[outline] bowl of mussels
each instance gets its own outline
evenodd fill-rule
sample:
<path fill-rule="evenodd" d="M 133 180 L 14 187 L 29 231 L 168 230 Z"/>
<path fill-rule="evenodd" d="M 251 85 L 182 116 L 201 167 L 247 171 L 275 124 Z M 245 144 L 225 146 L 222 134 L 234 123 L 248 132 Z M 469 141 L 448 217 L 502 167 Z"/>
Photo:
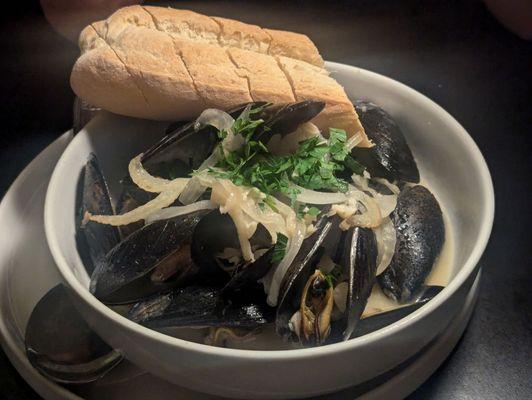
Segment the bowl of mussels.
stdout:
<path fill-rule="evenodd" d="M 245 398 L 284 398 L 322 394 L 364 382 L 387 371 L 416 354 L 442 332 L 461 308 L 478 271 L 478 262 L 490 235 L 494 204 L 492 184 L 485 161 L 470 136 L 446 111 L 419 93 L 387 77 L 341 64 L 326 64 L 351 97 L 366 133 L 375 146 L 361 149 L 359 136 L 349 137 L 340 128 L 322 132 L 312 123 L 325 104 L 312 100 L 287 104 L 250 103 L 228 110 L 207 109 L 194 119 L 171 124 L 135 119 L 102 112 L 74 137 L 55 168 L 48 190 L 45 208 L 46 235 L 53 255 L 73 302 L 91 327 L 112 347 L 147 371 L 184 387 L 220 395 Z"/>

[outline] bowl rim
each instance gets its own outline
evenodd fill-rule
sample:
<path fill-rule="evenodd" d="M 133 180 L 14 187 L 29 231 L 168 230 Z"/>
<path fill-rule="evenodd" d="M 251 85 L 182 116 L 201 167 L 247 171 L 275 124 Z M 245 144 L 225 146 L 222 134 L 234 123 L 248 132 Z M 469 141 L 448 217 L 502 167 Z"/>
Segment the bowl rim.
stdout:
<path fill-rule="evenodd" d="M 159 341 L 168 346 L 176 347 L 182 350 L 212 356 L 253 360 L 260 359 L 268 360 L 307 359 L 338 353 L 369 345 L 383 339 L 389 335 L 393 335 L 420 320 L 440 306 L 459 289 L 474 271 L 487 245 L 493 225 L 495 201 L 493 185 L 488 167 L 477 145 L 461 124 L 439 105 L 421 93 L 393 79 L 371 71 L 341 63 L 326 62 L 327 69 L 338 72 L 343 71 L 353 74 L 357 74 L 390 87 L 422 102 L 434 113 L 439 115 L 455 133 L 463 146 L 467 149 L 480 175 L 481 196 L 484 200 L 485 206 L 480 218 L 482 218 L 480 230 L 474 246 L 462 267 L 456 275 L 441 292 L 425 305 L 397 322 L 366 335 L 343 342 L 310 348 L 283 350 L 247 350 L 216 347 L 173 337 L 142 326 L 113 311 L 91 294 L 78 280 L 70 269 L 55 231 L 55 222 L 52 218 L 54 204 L 53 197 L 60 180 L 59 173 L 71 146 L 77 141 L 75 136 L 64 151 L 54 168 L 47 191 L 44 209 L 44 217 L 45 233 L 52 256 L 63 279 L 82 302 L 101 317 L 111 320 L 122 328 L 148 339 Z"/>

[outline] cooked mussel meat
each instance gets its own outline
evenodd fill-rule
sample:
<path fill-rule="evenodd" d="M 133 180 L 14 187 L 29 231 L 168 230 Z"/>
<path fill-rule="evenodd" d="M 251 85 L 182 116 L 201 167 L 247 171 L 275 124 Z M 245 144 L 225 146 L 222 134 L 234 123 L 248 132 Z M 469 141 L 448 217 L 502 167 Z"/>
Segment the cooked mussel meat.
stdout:
<path fill-rule="evenodd" d="M 355 328 L 365 307 L 375 281 L 377 248 L 374 235 L 371 230 L 357 227 L 344 231 L 340 230 L 338 217 L 332 217 L 322 224 L 316 238 L 305 239 L 315 244 L 309 249 L 302 245 L 302 254 L 296 258 L 296 262 L 291 266 L 283 286 L 283 293 L 278 307 L 276 325 L 278 333 L 286 337 L 295 334 L 305 344 L 322 344 L 332 332 L 332 338 L 347 340 Z"/>

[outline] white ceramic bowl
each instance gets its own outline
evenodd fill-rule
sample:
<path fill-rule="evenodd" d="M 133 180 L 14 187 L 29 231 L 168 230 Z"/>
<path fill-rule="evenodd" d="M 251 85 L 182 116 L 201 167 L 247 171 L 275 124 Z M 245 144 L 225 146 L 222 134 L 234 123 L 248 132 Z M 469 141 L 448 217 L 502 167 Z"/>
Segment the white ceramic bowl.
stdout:
<path fill-rule="evenodd" d="M 109 344 L 123 351 L 128 359 L 154 374 L 180 385 L 199 391 L 231 397 L 250 398 L 290 398 L 322 394 L 357 384 L 383 373 L 415 354 L 441 331 L 461 308 L 475 276 L 478 261 L 487 243 L 492 225 L 494 210 L 493 187 L 485 161 L 472 139 L 456 120 L 428 98 L 400 83 L 375 73 L 336 63 L 327 63 L 327 67 L 351 97 L 368 99 L 382 106 L 396 119 L 405 134 L 419 165 L 422 178 L 431 182 L 431 188 L 447 211 L 456 244 L 452 277 L 448 286 L 427 305 L 398 322 L 368 335 L 345 342 L 317 348 L 279 351 L 251 351 L 211 347 L 174 338 L 148 329 L 134 323 L 107 308 L 87 291 L 89 280 L 76 249 L 75 240 L 75 197 L 77 180 L 89 153 L 94 151 L 101 160 L 102 167 L 110 182 L 115 182 L 125 174 L 128 161 L 161 136 L 164 124 L 106 114 L 98 116 L 74 138 L 58 162 L 49 185 L 45 207 L 45 225 L 48 242 L 60 273 L 71 290 L 72 297 L 80 311 L 92 326 Z"/>

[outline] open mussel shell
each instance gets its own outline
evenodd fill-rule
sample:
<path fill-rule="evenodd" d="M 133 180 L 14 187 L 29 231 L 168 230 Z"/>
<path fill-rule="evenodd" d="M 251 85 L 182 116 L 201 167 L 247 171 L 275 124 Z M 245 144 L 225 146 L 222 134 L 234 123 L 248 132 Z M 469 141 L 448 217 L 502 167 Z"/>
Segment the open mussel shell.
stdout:
<path fill-rule="evenodd" d="M 273 321 L 274 311 L 264 302 L 264 295 L 262 291 L 248 291 L 235 300 L 229 301 L 222 295 L 220 288 L 203 286 L 191 286 L 175 290 L 169 293 L 150 298 L 134 305 L 128 314 L 128 318 L 147 327 L 158 329 L 163 328 L 183 328 L 220 327 L 252 329 Z"/>
<path fill-rule="evenodd" d="M 355 329 L 351 337 L 359 337 L 370 333 L 395 323 L 420 308 L 437 295 L 444 288 L 441 286 L 425 286 L 420 290 L 412 300 L 411 304 L 405 305 L 392 310 L 376 314 L 369 316 L 360 320 Z"/>
<path fill-rule="evenodd" d="M 294 327 L 289 324 L 300 324 L 298 336 L 305 344 L 309 345 L 346 340 L 351 336 L 363 312 L 375 281 L 377 250 L 375 235 L 371 229 L 355 227 L 343 232 L 339 227 L 340 218 L 336 216 L 330 217 L 324 215 L 316 224 L 317 231 L 304 241 L 303 245 L 294 262 L 290 267 L 283 282 L 276 320 L 277 333 L 286 338 L 293 337 Z M 324 281 L 325 276 L 318 270 L 320 261 L 325 254 L 336 266 L 337 283 L 347 284 L 347 292 L 345 308 L 340 317 L 332 321 L 332 302 L 329 298 L 334 288 L 326 289 L 330 284 Z M 311 325 L 315 325 L 316 335 L 312 334 Z M 295 320 L 291 320 L 299 310 L 299 315 Z"/>
<path fill-rule="evenodd" d="M 301 248 L 286 273 L 281 286 L 277 309 L 276 320 L 275 324 L 277 333 L 286 339 L 293 335 L 289 326 L 289 322 L 293 315 L 300 309 L 302 295 L 303 297 L 305 287 L 309 279 L 315 271 L 317 264 L 325 253 L 332 254 L 336 253 L 338 245 L 341 235 L 336 218 L 330 218 L 326 215 L 322 215 L 315 224 L 316 231 L 310 236 L 304 240 Z"/>
<path fill-rule="evenodd" d="M 376 272 L 377 246 L 375 236 L 372 229 L 356 227 L 345 232 L 343 240 L 343 251 L 340 262 L 348 272 L 348 290 L 346 302 L 346 310 L 343 317 L 333 329 L 340 328 L 343 340 L 348 340 L 356 327 L 365 308 L 376 278 Z"/>
<path fill-rule="evenodd" d="M 269 249 L 252 263 L 242 263 L 236 266 L 230 278 L 222 270 L 220 266 L 221 261 L 219 256 L 226 248 L 241 249 L 236 228 L 232 219 L 228 214 L 221 214 L 219 210 L 213 210 L 203 217 L 197 225 L 192 236 L 191 254 L 194 262 L 202 265 L 212 271 L 213 276 L 218 276 L 217 282 L 223 282 L 220 276 L 225 274 L 226 282 L 224 292 L 227 296 L 232 292 L 245 286 L 254 284 L 268 272 L 272 266 L 271 259 L 273 248 L 270 235 L 262 225 L 258 226 L 256 231 L 250 240 L 252 247 L 260 249 Z"/>
<path fill-rule="evenodd" d="M 391 217 L 395 227 L 397 240 L 394 254 L 389 265 L 383 273 L 379 275 L 378 281 L 384 293 L 388 296 L 400 302 L 407 302 L 420 288 L 431 271 L 436 259 L 442 248 L 445 237 L 445 228 L 441 209 L 437 200 L 428 189 L 420 185 L 407 187 L 399 194 L 396 208 Z"/>
<path fill-rule="evenodd" d="M 203 276 L 207 276 L 210 271 L 202 269 L 202 265 L 193 262 L 191 256 L 191 239 L 194 228 L 207 211 L 203 210 L 185 215 L 152 223 L 133 233 L 113 248 L 97 266 L 91 278 L 90 290 L 98 299 L 108 304 L 121 304 L 134 302 L 147 296 L 170 290 L 175 287 L 186 285 Z"/>
<path fill-rule="evenodd" d="M 241 268 L 237 269 L 223 289 L 223 293 L 227 296 L 230 296 L 233 292 L 256 282 L 265 276 L 273 266 L 272 258 L 274 251 L 274 247 L 272 247 L 251 264 L 242 266 Z"/>
<path fill-rule="evenodd" d="M 107 183 L 99 165 L 96 155 L 91 152 L 84 168 L 81 179 L 81 183 L 77 201 L 78 207 L 78 214 L 76 220 L 76 240 L 78 248 L 86 269 L 89 274 L 93 271 L 96 264 L 120 241 L 120 237 L 118 229 L 113 226 L 101 224 L 91 221 L 86 221 L 86 213 L 108 215 L 114 214 Z"/>
<path fill-rule="evenodd" d="M 26 352 L 30 363 L 42 374 L 55 381 L 63 383 L 85 383 L 95 381 L 103 376 L 120 362 L 123 358 L 120 352 L 114 350 L 105 343 L 92 331 L 73 306 L 63 285 L 60 284 L 51 289 L 37 304 L 33 310 L 27 325 L 25 338 Z"/>
<path fill-rule="evenodd" d="M 264 119 L 264 125 L 258 128 L 254 134 L 253 140 L 261 140 L 266 143 L 264 135 L 278 134 L 282 136 L 293 132 L 302 124 L 309 121 L 320 113 L 325 108 L 325 102 L 308 100 L 303 102 L 274 104 L 264 108 L 258 113 L 252 115 L 252 119 Z"/>
<path fill-rule="evenodd" d="M 166 131 L 166 135 L 156 143 L 143 154 L 142 161 L 149 172 L 152 166 L 161 162 L 172 163 L 177 160 L 189 166 L 191 170 L 198 168 L 201 163 L 211 154 L 218 140 L 216 128 L 208 125 L 196 130 L 195 125 L 196 120 L 187 123 L 183 122 L 178 122 L 170 125 Z M 253 107 L 262 106 L 266 104 L 263 102 L 256 102 L 238 106 L 228 112 L 233 118 L 237 118 L 245 109 L 249 104 Z"/>
<path fill-rule="evenodd" d="M 217 255 L 223 252 L 224 248 L 231 248 L 236 249 L 240 248 L 237 231 L 231 217 L 227 214 L 222 214 L 216 209 L 203 216 L 195 228 L 192 237 L 191 246 L 191 252 L 193 260 L 197 263 L 205 266 L 215 273 L 217 271 L 222 272 L 217 260 Z"/>
<path fill-rule="evenodd" d="M 216 128 L 208 125 L 196 129 L 195 121 L 175 125 L 175 129 L 169 132 L 143 154 L 142 161 L 148 171 L 152 172 L 153 166 L 163 162 L 169 164 L 178 162 L 186 165 L 192 170 L 197 169 L 204 160 L 211 154 L 219 140 Z M 325 106 L 324 102 L 310 101 L 303 102 L 274 105 L 270 105 L 260 102 L 245 104 L 228 111 L 233 118 L 237 118 L 247 107 L 262 107 L 259 112 L 250 115 L 250 119 L 264 119 L 264 124 L 255 132 L 254 141 L 267 132 L 271 132 L 283 135 L 294 131 L 300 125 L 316 116 Z"/>
<path fill-rule="evenodd" d="M 389 114 L 375 104 L 365 101 L 355 101 L 354 105 L 367 136 L 375 145 L 370 148 L 363 148 L 357 147 L 353 148 L 351 154 L 355 159 L 366 167 L 372 176 L 385 178 L 391 181 L 402 181 L 419 183 L 419 172 L 415 160 L 404 136 L 399 127 Z"/>

